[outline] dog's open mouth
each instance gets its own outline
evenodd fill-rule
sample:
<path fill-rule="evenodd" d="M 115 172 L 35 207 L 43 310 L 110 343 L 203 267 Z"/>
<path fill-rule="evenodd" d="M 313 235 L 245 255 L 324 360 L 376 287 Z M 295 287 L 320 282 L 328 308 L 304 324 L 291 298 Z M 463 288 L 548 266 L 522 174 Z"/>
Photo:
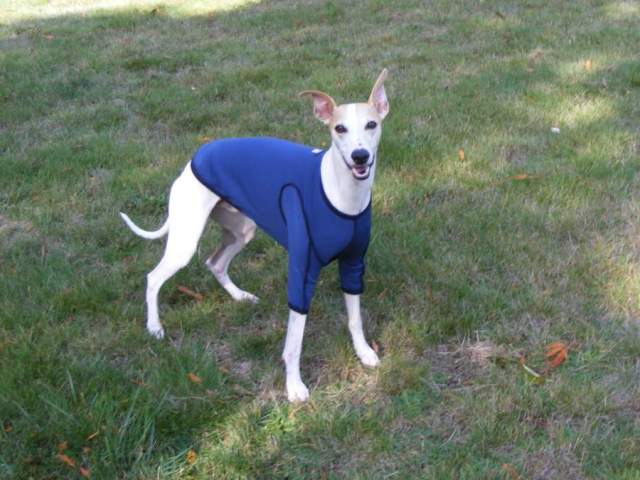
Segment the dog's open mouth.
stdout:
<path fill-rule="evenodd" d="M 368 165 L 356 165 L 351 168 L 352 173 L 354 177 L 358 180 L 363 180 L 369 177 L 370 171 L 370 166 Z"/>

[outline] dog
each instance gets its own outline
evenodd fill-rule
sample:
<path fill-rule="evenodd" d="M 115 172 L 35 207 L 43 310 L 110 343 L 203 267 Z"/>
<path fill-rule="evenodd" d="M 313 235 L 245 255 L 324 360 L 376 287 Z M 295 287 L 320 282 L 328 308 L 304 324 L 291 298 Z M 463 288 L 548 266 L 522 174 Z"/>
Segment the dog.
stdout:
<path fill-rule="evenodd" d="M 143 238 L 156 239 L 168 235 L 165 252 L 160 262 L 146 277 L 147 329 L 151 335 L 161 339 L 165 334 L 158 315 L 158 294 L 163 284 L 192 259 L 207 220 L 211 216 L 222 228 L 221 246 L 205 261 L 207 266 L 224 289 L 237 301 L 258 302 L 258 297 L 235 286 L 228 273 L 229 263 L 253 237 L 258 225 L 288 251 L 288 291 L 289 315 L 283 356 L 286 369 L 286 388 L 289 401 L 307 401 L 309 392 L 300 376 L 300 358 L 304 328 L 317 277 L 321 268 L 335 259 L 339 262 L 341 287 L 344 292 L 349 328 L 356 354 L 365 366 L 374 367 L 379 363 L 378 356 L 365 340 L 360 309 L 360 296 L 363 291 L 364 257 L 368 246 L 371 218 L 371 190 L 375 174 L 382 122 L 389 112 L 389 104 L 384 87 L 387 72 L 385 68 L 375 82 L 367 102 L 338 105 L 328 94 L 318 91 L 304 91 L 299 95 L 312 98 L 315 116 L 330 129 L 331 147 L 325 151 L 274 138 L 242 138 L 214 140 L 201 146 L 171 188 L 166 222 L 159 230 L 152 232 L 141 229 L 124 213 L 119 214 L 132 231 Z"/>

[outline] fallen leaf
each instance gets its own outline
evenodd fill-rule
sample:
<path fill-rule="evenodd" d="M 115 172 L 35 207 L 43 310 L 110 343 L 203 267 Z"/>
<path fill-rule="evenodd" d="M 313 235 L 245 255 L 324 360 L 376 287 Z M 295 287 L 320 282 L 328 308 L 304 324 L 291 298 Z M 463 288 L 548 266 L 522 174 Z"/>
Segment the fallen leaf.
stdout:
<path fill-rule="evenodd" d="M 90 478 L 90 470 L 84 467 L 80 467 L 79 470 L 80 475 L 85 478 Z"/>
<path fill-rule="evenodd" d="M 186 460 L 188 464 L 193 465 L 195 462 L 197 458 L 197 455 L 195 451 L 191 449 L 191 450 L 188 451 L 186 455 Z"/>
<path fill-rule="evenodd" d="M 190 372 L 190 373 L 187 374 L 187 378 L 193 383 L 200 384 L 202 383 L 202 379 L 198 376 L 195 374 Z"/>
<path fill-rule="evenodd" d="M 435 303 L 435 299 L 433 295 L 433 290 L 431 285 L 429 283 L 427 286 L 427 296 L 428 300 L 432 303 Z"/>
<path fill-rule="evenodd" d="M 536 178 L 537 177 L 532 175 L 526 174 L 517 174 L 511 177 L 514 180 L 519 181 L 528 180 Z"/>
<path fill-rule="evenodd" d="M 545 348 L 545 357 L 550 358 L 548 357 L 552 357 L 556 355 L 563 350 L 566 350 L 567 347 L 565 343 L 561 341 L 557 341 L 547 345 Z"/>
<path fill-rule="evenodd" d="M 83 446 L 82 448 L 82 452 L 85 454 L 89 454 L 91 451 L 91 447 L 87 446 Z"/>
<path fill-rule="evenodd" d="M 68 448 L 68 443 L 67 441 L 63 441 L 57 445 L 57 448 L 59 452 L 62 452 Z"/>
<path fill-rule="evenodd" d="M 75 468 L 76 463 L 75 462 L 75 461 L 65 454 L 60 453 L 55 456 L 60 460 L 60 461 L 66 465 L 71 468 Z"/>
<path fill-rule="evenodd" d="M 229 369 L 223 366 L 220 366 L 219 369 L 222 373 L 228 374 L 230 373 Z"/>
<path fill-rule="evenodd" d="M 568 346 L 564 342 L 558 341 L 560 342 L 554 342 L 548 345 L 547 345 L 545 354 L 548 364 L 548 368 L 551 369 L 555 368 L 565 361 L 568 356 Z"/>
<path fill-rule="evenodd" d="M 464 149 L 460 148 L 458 152 L 458 156 L 461 162 L 465 160 L 465 154 Z"/>
<path fill-rule="evenodd" d="M 99 433 L 99 431 L 95 431 L 95 432 L 89 435 L 86 439 L 88 441 L 90 441 L 97 437 L 97 436 Z"/>
<path fill-rule="evenodd" d="M 198 138 L 200 141 L 205 143 L 211 141 L 212 139 L 212 137 L 208 136 L 202 136 Z"/>
<path fill-rule="evenodd" d="M 50 41 L 54 39 L 55 37 L 54 35 L 48 34 L 43 34 L 43 37 L 48 40 Z"/>
<path fill-rule="evenodd" d="M 198 301 L 202 301 L 204 298 L 202 294 L 193 291 L 187 287 L 180 284 L 177 288 L 180 292 L 185 294 L 193 298 Z"/>
<path fill-rule="evenodd" d="M 507 464 L 502 464 L 501 468 L 506 472 L 508 473 L 512 480 L 520 480 L 520 476 L 514 468 Z"/>
<path fill-rule="evenodd" d="M 591 59 L 587 59 L 584 64 L 585 69 L 588 71 L 590 71 L 592 68 L 592 61 Z"/>
<path fill-rule="evenodd" d="M 10 421 L 5 421 L 3 425 L 3 428 L 4 432 L 9 433 L 13 431 L 13 426 Z"/>

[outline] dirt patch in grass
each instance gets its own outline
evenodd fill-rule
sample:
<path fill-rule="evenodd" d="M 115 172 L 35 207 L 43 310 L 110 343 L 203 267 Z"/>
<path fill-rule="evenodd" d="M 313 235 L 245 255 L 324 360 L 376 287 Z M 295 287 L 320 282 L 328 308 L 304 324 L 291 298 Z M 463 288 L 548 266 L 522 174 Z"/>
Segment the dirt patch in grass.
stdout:
<path fill-rule="evenodd" d="M 506 161 L 511 165 L 515 167 L 523 167 L 528 161 L 531 155 L 530 149 L 525 146 L 512 145 L 508 145 L 503 148 L 503 155 Z"/>
<path fill-rule="evenodd" d="M 30 239 L 35 236 L 35 229 L 31 222 L 19 220 L 12 220 L 0 214 L 0 242 L 4 243 L 5 246 L 10 248 L 12 246 L 17 242 Z"/>
<path fill-rule="evenodd" d="M 493 364 L 501 364 L 515 357 L 504 347 L 487 340 L 478 340 L 474 341 L 464 340 L 459 344 L 441 344 L 434 348 L 425 351 L 423 357 L 430 366 L 432 375 L 440 387 L 453 388 L 472 385 L 475 379 L 481 374 L 482 370 Z"/>
<path fill-rule="evenodd" d="M 562 479 L 580 480 L 586 478 L 583 474 L 580 463 L 573 450 L 568 445 L 561 448 L 548 448 L 528 456 L 525 462 L 525 470 L 528 478 L 533 480 Z"/>

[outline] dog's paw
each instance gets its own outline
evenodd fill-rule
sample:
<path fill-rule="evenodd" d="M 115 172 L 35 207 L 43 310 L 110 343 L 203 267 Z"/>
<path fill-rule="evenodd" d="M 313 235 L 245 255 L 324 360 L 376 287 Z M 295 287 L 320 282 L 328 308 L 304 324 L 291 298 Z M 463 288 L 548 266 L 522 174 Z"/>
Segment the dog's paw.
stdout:
<path fill-rule="evenodd" d="M 155 338 L 159 340 L 164 338 L 165 332 L 164 334 L 164 329 L 160 326 L 156 327 L 152 327 L 148 326 L 147 329 L 150 334 L 151 335 Z"/>
<path fill-rule="evenodd" d="M 358 357 L 365 366 L 370 367 L 375 367 L 379 365 L 380 361 L 377 354 L 369 347 L 365 348 L 367 349 L 363 349 L 357 352 Z"/>
<path fill-rule="evenodd" d="M 287 383 L 287 390 L 288 400 L 291 402 L 304 402 L 308 400 L 309 396 L 309 392 L 306 386 L 300 381 L 295 382 L 291 381 Z"/>
<path fill-rule="evenodd" d="M 239 298 L 236 299 L 239 301 L 245 301 L 250 302 L 254 304 L 258 304 L 260 299 L 256 296 L 250 293 L 245 291 L 241 291 Z"/>

